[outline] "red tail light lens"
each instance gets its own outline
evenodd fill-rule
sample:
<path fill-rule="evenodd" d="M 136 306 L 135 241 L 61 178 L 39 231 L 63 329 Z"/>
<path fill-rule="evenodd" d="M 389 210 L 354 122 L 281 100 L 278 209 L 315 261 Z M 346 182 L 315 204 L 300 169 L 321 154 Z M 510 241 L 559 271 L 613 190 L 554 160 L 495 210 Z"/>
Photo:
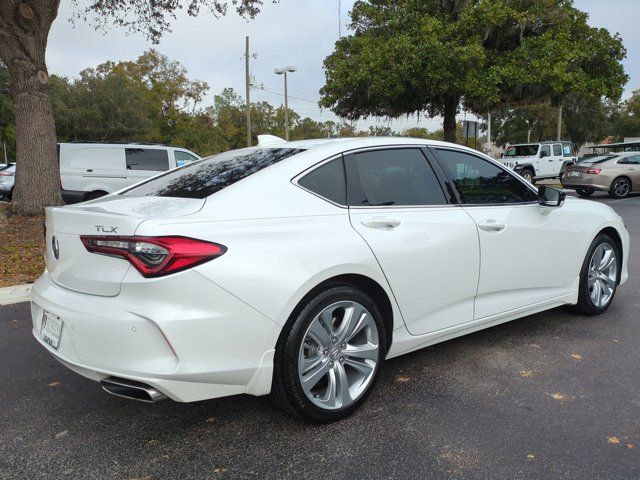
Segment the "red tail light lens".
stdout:
<path fill-rule="evenodd" d="M 191 268 L 216 258 L 224 254 L 228 248 L 223 245 L 185 237 L 141 237 L 133 236 L 129 237 L 113 236 L 81 236 L 81 241 L 89 252 L 119 257 L 126 259 L 145 277 L 149 278 L 167 275 Z"/>
<path fill-rule="evenodd" d="M 600 173 L 601 171 L 601 169 L 589 169 L 585 172 L 588 174 L 594 174 L 596 175 Z"/>
<path fill-rule="evenodd" d="M 14 172 L 12 171 L 0 171 L 0 176 L 14 176 Z"/>

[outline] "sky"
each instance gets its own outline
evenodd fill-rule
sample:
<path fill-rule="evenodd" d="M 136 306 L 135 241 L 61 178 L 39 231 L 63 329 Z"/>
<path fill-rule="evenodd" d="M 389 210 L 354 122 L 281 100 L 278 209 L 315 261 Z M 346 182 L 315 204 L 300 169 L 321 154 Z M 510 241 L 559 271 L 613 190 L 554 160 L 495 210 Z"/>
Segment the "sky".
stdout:
<path fill-rule="evenodd" d="M 320 121 L 337 119 L 330 111 L 318 108 L 319 90 L 324 84 L 323 59 L 333 51 L 340 24 L 343 34 L 348 33 L 348 13 L 355 0 L 341 0 L 341 15 L 338 9 L 338 0 L 282 0 L 275 4 L 265 0 L 262 11 L 256 19 L 248 22 L 231 12 L 225 17 L 217 19 L 204 10 L 195 19 L 182 12 L 172 24 L 172 32 L 165 34 L 159 45 L 153 45 L 140 34 L 129 34 L 124 30 L 116 27 L 98 31 L 82 20 L 71 22 L 73 0 L 62 0 L 60 11 L 50 33 L 47 60 L 50 73 L 74 77 L 83 69 L 108 61 L 132 60 L 150 48 L 155 48 L 172 59 L 180 62 L 187 68 L 189 78 L 206 81 L 210 87 L 208 102 L 225 87 L 231 87 L 244 97 L 244 62 L 245 36 L 250 36 L 252 58 L 251 70 L 258 88 L 251 91 L 252 101 L 266 100 L 275 105 L 283 103 L 283 78 L 273 73 L 273 69 L 289 65 L 296 66 L 298 70 L 289 76 L 289 106 L 300 114 Z M 590 14 L 589 23 L 620 34 L 628 51 L 625 67 L 630 79 L 625 92 L 626 97 L 633 89 L 640 89 L 640 30 L 637 25 L 640 14 L 640 0 L 574 0 L 576 7 Z M 415 125 L 435 130 L 441 127 L 441 119 L 409 117 L 398 120 L 372 119 L 358 122 L 358 128 L 366 128 L 371 124 L 390 125 L 396 132 Z M 81 6 L 84 0 L 77 0 Z"/>

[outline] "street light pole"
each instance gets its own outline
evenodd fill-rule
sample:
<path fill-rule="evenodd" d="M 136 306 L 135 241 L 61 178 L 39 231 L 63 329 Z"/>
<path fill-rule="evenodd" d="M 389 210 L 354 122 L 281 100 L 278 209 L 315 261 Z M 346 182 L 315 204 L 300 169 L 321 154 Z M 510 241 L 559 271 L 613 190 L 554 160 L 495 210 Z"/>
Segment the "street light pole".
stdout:
<path fill-rule="evenodd" d="M 287 74 L 295 72 L 298 68 L 294 66 L 288 66 L 283 68 L 275 69 L 274 73 L 278 75 L 284 75 L 284 94 L 285 102 L 284 100 L 285 114 L 285 140 L 289 142 L 289 126 L 288 103 L 288 78 Z"/>

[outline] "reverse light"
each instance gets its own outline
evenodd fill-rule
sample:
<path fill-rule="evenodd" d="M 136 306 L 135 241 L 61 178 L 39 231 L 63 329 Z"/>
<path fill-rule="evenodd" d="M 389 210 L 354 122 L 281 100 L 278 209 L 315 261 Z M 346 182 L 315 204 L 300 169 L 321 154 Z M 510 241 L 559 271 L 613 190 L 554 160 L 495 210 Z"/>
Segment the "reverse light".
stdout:
<path fill-rule="evenodd" d="M 587 174 L 594 174 L 596 175 L 600 173 L 601 171 L 601 169 L 595 169 L 591 168 L 586 171 Z"/>
<path fill-rule="evenodd" d="M 167 275 L 191 268 L 214 259 L 224 254 L 228 250 L 225 246 L 211 242 L 185 237 L 176 236 L 156 237 L 141 237 L 133 236 L 129 237 L 113 236 L 80 236 L 81 240 L 88 252 L 123 258 L 129 261 L 144 277 L 149 278 Z"/>

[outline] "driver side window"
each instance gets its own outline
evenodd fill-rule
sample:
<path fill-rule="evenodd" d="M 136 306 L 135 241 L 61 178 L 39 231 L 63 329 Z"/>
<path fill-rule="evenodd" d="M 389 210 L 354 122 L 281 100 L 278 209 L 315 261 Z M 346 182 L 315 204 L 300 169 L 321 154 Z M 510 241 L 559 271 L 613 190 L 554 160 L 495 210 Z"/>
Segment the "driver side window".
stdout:
<path fill-rule="evenodd" d="M 530 188 L 507 171 L 480 157 L 460 151 L 444 149 L 437 149 L 436 154 L 452 179 L 460 196 L 463 204 L 507 204 L 537 202 L 537 194 Z"/>
<path fill-rule="evenodd" d="M 543 157 L 547 157 L 551 156 L 551 147 L 548 145 L 543 145 L 542 147 L 541 145 L 540 155 L 541 159 Z"/>

